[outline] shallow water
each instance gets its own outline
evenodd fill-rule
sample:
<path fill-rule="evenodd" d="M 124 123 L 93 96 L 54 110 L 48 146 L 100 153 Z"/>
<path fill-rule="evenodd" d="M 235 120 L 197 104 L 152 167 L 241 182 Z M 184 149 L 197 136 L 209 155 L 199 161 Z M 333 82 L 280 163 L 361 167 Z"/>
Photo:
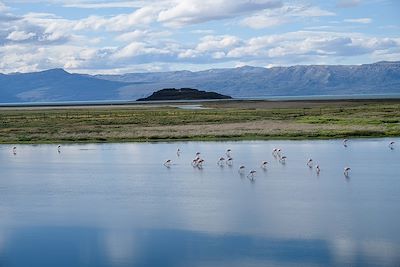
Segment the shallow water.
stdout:
<path fill-rule="evenodd" d="M 12 145 L 0 145 L 0 266 L 234 266 L 400 266 L 400 139 L 392 139 L 397 142 L 393 150 L 388 148 L 389 139 L 361 139 L 349 141 L 348 147 L 343 147 L 341 140 L 314 141 L 194 142 L 63 145 L 59 154 L 56 145 L 18 145 L 15 156 L 12 151 Z M 232 149 L 233 166 L 217 167 L 218 159 L 228 148 Z M 194 168 L 190 163 L 198 150 L 206 161 L 203 169 Z M 286 164 L 282 164 L 270 154 L 274 147 L 280 147 L 287 158 Z M 309 157 L 321 166 L 320 174 L 306 166 Z M 254 183 L 245 177 L 252 168 L 257 171 Z M 351 167 L 350 176 L 344 178 L 343 169 L 346 165 Z M 246 165 L 246 172 L 243 176 L 237 172 L 240 165 Z M 262 159 L 269 162 L 267 170 L 260 169 Z M 168 158 L 174 163 L 168 168 L 162 165 Z M 178 147 L 182 152 L 180 156 L 175 155 Z"/>

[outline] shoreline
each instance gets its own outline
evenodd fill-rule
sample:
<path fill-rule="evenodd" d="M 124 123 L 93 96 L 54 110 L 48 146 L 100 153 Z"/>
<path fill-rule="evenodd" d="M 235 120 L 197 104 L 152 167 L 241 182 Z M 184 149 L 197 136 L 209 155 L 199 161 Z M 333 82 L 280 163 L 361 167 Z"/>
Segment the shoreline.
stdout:
<path fill-rule="evenodd" d="M 10 103 L 0 103 L 0 109 L 33 108 L 101 108 L 123 107 L 160 106 L 191 104 L 220 103 L 227 102 L 309 102 L 318 102 L 323 103 L 348 101 L 353 102 L 358 102 L 371 101 L 375 102 L 384 101 L 396 101 L 400 100 L 400 94 L 383 95 L 376 94 L 372 95 L 332 95 L 298 96 L 272 96 L 266 97 L 221 99 L 177 100 L 160 100 L 148 101 L 126 100 L 109 100 L 87 101 L 70 101 L 48 102 L 32 102 Z"/>
<path fill-rule="evenodd" d="M 297 137 L 287 138 L 276 136 L 278 137 L 251 137 L 253 136 L 245 137 L 236 137 L 214 138 L 213 137 L 207 138 L 199 138 L 195 137 L 186 139 L 143 139 L 121 140 L 97 141 L 95 140 L 81 141 L 64 141 L 56 142 L 58 141 L 40 142 L 42 141 L 34 142 L 29 142 L 7 143 L 0 142 L 0 145 L 66 145 L 75 144 L 79 145 L 88 144 L 114 144 L 137 143 L 162 143 L 195 142 L 232 142 L 255 141 L 330 141 L 341 140 L 345 138 L 353 140 L 358 139 L 381 139 L 396 138 L 400 138 L 400 136 L 374 136 L 360 136 L 326 137 L 321 136 L 317 137 Z"/>
<path fill-rule="evenodd" d="M 385 100 L 376 100 L 270 101 L 235 101 L 203 102 L 199 105 L 205 108 L 185 109 L 178 106 L 194 106 L 193 102 L 174 105 L 170 103 L 163 105 L 148 105 L 137 107 L 120 106 L 104 107 L 68 107 L 24 108 L 2 108 L 0 114 L 0 144 L 43 144 L 141 142 L 207 141 L 277 140 L 320 140 L 350 138 L 375 138 L 400 137 L 400 99 Z"/>

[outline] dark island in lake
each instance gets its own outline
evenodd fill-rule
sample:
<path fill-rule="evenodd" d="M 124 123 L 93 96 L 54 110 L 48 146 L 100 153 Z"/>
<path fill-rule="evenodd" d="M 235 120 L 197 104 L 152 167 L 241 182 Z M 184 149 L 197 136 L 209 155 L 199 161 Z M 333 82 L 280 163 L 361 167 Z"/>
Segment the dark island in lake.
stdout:
<path fill-rule="evenodd" d="M 232 99 L 231 96 L 224 95 L 214 92 L 210 92 L 189 88 L 183 88 L 179 89 L 171 88 L 166 88 L 168 89 L 163 89 L 155 92 L 151 95 L 149 97 L 143 98 L 138 99 L 137 101 L 151 101 L 174 100 L 197 100 L 218 99 Z"/>

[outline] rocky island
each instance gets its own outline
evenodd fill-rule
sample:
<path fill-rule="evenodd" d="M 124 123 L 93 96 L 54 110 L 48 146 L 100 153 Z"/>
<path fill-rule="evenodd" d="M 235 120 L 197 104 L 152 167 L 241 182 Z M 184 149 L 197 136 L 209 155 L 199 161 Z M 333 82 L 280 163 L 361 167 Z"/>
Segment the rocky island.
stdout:
<path fill-rule="evenodd" d="M 218 99 L 232 99 L 231 96 L 224 95 L 214 92 L 210 92 L 189 88 L 183 88 L 179 89 L 171 88 L 166 88 L 168 89 L 163 89 L 155 92 L 151 95 L 149 97 L 143 98 L 138 99 L 137 101 L 151 101 L 174 100 L 197 100 Z"/>

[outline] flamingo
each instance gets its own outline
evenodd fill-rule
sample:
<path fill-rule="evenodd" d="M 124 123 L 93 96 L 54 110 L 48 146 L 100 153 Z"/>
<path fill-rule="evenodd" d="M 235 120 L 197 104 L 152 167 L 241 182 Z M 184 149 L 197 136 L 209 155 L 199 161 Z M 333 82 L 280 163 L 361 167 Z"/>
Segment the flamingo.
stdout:
<path fill-rule="evenodd" d="M 274 148 L 272 152 L 272 154 L 275 158 L 277 155 L 277 148 Z"/>
<path fill-rule="evenodd" d="M 200 158 L 201 157 L 197 156 L 192 160 L 192 164 L 191 162 L 192 166 L 196 167 L 194 166 L 197 166 L 198 162 L 200 159 Z"/>
<path fill-rule="evenodd" d="M 307 166 L 310 168 L 314 167 L 313 166 L 313 160 L 310 158 L 307 163 Z"/>
<path fill-rule="evenodd" d="M 320 172 L 320 168 L 319 165 L 316 165 L 316 172 L 318 176 Z"/>
<path fill-rule="evenodd" d="M 16 155 L 17 149 L 17 147 L 15 145 L 13 148 L 13 154 Z"/>
<path fill-rule="evenodd" d="M 178 157 L 180 156 L 181 152 L 182 151 L 178 148 L 176 153 Z"/>
<path fill-rule="evenodd" d="M 196 157 L 199 157 L 201 153 L 200 152 L 196 152 L 195 156 L 196 154 Z"/>
<path fill-rule="evenodd" d="M 344 173 L 345 177 L 349 177 L 349 171 L 352 169 L 349 167 L 345 167 L 344 169 Z"/>
<path fill-rule="evenodd" d="M 59 154 L 61 151 L 61 145 L 58 145 L 57 150 Z"/>
<path fill-rule="evenodd" d="M 285 164 L 287 157 L 285 156 L 283 156 L 280 158 L 280 162 L 283 164 Z"/>
<path fill-rule="evenodd" d="M 227 149 L 225 155 L 226 153 L 226 155 L 228 158 L 232 156 L 231 155 L 232 150 L 231 149 Z"/>
<path fill-rule="evenodd" d="M 254 181 L 255 177 L 256 170 L 255 172 L 255 170 L 251 170 L 247 176 L 251 181 Z"/>
<path fill-rule="evenodd" d="M 203 167 L 204 160 L 203 159 L 199 159 L 196 166 L 200 169 Z"/>
<path fill-rule="evenodd" d="M 394 149 L 394 146 L 395 142 L 393 141 L 392 140 L 389 144 L 389 148 L 392 149 Z"/>
<path fill-rule="evenodd" d="M 267 167 L 268 162 L 266 161 L 262 161 L 261 168 L 266 169 Z"/>
<path fill-rule="evenodd" d="M 233 158 L 229 157 L 226 162 L 227 165 L 232 166 L 233 162 Z"/>
<path fill-rule="evenodd" d="M 245 169 L 245 166 L 243 165 L 242 164 L 239 168 L 238 172 L 241 174 L 243 174 Z"/>
<path fill-rule="evenodd" d="M 225 162 L 225 158 L 224 157 L 220 157 L 217 163 L 217 165 L 222 166 Z"/>
<path fill-rule="evenodd" d="M 346 147 L 347 147 L 347 145 L 348 139 L 344 139 L 343 142 L 343 146 Z"/>
<path fill-rule="evenodd" d="M 169 167 L 170 167 L 172 163 L 173 162 L 169 159 L 165 161 L 164 166 Z"/>

